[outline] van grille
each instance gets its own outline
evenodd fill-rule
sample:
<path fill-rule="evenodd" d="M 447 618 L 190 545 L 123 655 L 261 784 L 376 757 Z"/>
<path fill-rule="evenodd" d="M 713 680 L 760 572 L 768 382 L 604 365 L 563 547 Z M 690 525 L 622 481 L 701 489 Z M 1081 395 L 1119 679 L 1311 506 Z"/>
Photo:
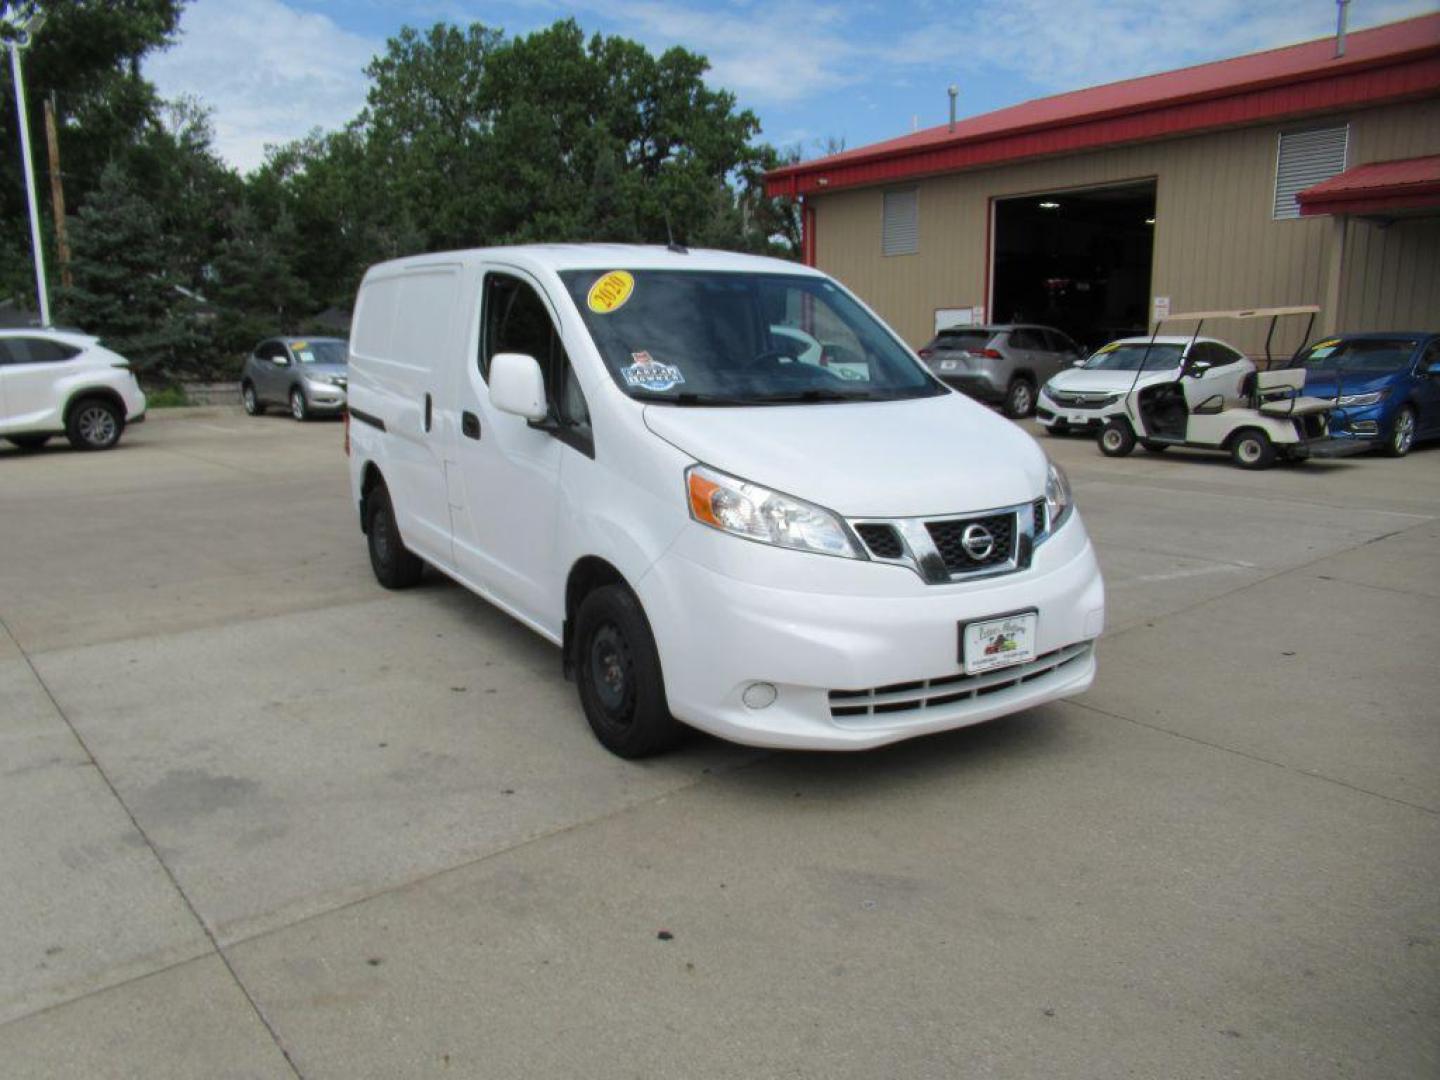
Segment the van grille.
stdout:
<path fill-rule="evenodd" d="M 864 523 L 856 526 L 856 530 L 873 556 L 884 559 L 897 559 L 903 556 L 904 550 L 897 530 L 891 525 L 879 523 Z"/>
<path fill-rule="evenodd" d="M 1025 684 L 1066 668 L 1088 657 L 1093 647 L 1092 642 L 1082 642 L 1045 653 L 1027 663 L 975 675 L 958 674 L 856 691 L 831 690 L 828 694 L 832 718 L 840 720 L 875 717 L 909 713 L 953 705 L 981 698 Z"/>
<path fill-rule="evenodd" d="M 1015 536 L 1015 516 L 1012 512 L 981 517 L 927 522 L 926 527 L 950 574 L 964 573 L 1007 562 L 1014 558 Z M 989 533 L 992 542 L 989 552 L 978 558 L 966 549 L 963 536 L 973 526 L 979 526 Z"/>

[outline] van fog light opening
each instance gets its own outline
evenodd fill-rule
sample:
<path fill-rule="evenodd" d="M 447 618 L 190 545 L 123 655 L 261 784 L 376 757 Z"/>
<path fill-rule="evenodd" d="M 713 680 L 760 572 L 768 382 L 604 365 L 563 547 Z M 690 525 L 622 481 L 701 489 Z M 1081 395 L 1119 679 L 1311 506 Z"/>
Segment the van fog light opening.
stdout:
<path fill-rule="evenodd" d="M 756 682 L 748 685 L 742 693 L 742 701 L 747 708 L 754 710 L 765 709 L 775 702 L 778 696 L 778 691 L 774 685 L 766 682 Z"/>

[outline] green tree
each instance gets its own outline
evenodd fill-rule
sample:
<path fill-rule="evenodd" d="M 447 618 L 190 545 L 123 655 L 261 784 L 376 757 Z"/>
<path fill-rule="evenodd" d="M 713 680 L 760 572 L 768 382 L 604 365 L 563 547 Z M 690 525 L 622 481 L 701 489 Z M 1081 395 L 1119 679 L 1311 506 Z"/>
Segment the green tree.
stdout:
<path fill-rule="evenodd" d="M 287 210 L 281 209 L 272 227 L 264 227 L 252 207 L 242 205 L 232 211 L 228 238 L 222 243 L 213 268 L 213 297 L 220 309 L 215 335 L 222 356 L 235 357 L 267 335 L 296 332 L 311 311 L 312 303 L 308 287 L 296 269 L 305 255 L 300 249 L 295 224 Z"/>
<path fill-rule="evenodd" d="M 22 53 L 38 182 L 47 183 L 42 102 L 53 93 L 57 107 L 67 201 L 72 208 L 81 205 L 96 186 L 108 161 L 126 152 L 144 126 L 154 121 L 158 102 L 153 88 L 139 73 L 143 56 L 172 42 L 185 0 L 47 0 L 43 5 L 23 0 L 0 5 L 23 17 L 41 5 L 48 19 L 30 47 Z M 16 293 L 33 298 L 30 269 L 27 213 L 9 63 L 0 66 L 0 148 L 0 285 L 0 296 Z"/>
<path fill-rule="evenodd" d="M 160 226 L 159 216 L 122 167 L 117 162 L 104 169 L 98 187 L 74 219 L 72 231 L 74 287 L 58 293 L 62 320 L 98 336 L 152 377 L 167 376 L 186 367 L 188 360 L 185 301 L 170 273 L 170 248 Z"/>

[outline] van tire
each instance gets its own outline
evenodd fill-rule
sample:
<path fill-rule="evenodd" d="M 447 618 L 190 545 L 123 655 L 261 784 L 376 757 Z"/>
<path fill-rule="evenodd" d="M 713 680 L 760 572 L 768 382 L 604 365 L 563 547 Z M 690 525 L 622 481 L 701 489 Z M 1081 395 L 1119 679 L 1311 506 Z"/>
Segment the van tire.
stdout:
<path fill-rule="evenodd" d="M 367 496 L 367 537 L 371 565 L 376 578 L 384 588 L 395 590 L 413 587 L 420 581 L 423 571 L 423 561 L 405 548 L 396 521 L 392 503 L 384 486 L 378 486 Z"/>
<path fill-rule="evenodd" d="M 1268 468 L 1275 462 L 1276 452 L 1274 444 L 1263 430 L 1256 428 L 1243 428 L 1233 436 L 1230 448 L 1233 463 L 1242 469 L 1259 470 Z"/>
<path fill-rule="evenodd" d="M 608 751 L 627 759 L 641 758 L 669 750 L 681 740 L 685 730 L 669 711 L 658 654 L 650 627 L 637 597 L 624 585 L 607 585 L 590 592 L 581 603 L 576 618 L 574 665 L 581 704 L 595 737 Z"/>
<path fill-rule="evenodd" d="M 1097 441 L 1100 450 L 1106 457 L 1124 457 L 1132 452 L 1136 444 L 1136 438 L 1132 427 L 1127 419 L 1116 417 L 1106 422 L 1099 435 Z"/>
<path fill-rule="evenodd" d="M 1029 416 L 1034 410 L 1036 401 L 1034 385 L 1028 378 L 1021 376 L 1013 379 L 1007 388 L 1002 407 L 1005 417 L 1019 419 Z"/>

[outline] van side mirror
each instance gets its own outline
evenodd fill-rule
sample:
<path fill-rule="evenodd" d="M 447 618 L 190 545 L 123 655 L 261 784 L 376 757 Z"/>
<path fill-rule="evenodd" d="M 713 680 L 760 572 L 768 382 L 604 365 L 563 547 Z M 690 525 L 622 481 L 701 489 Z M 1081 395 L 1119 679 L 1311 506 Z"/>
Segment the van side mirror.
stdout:
<path fill-rule="evenodd" d="M 549 413 L 543 376 L 538 362 L 533 356 L 516 353 L 499 353 L 492 358 L 489 373 L 489 387 L 491 403 L 499 410 L 533 421 L 544 420 Z"/>

